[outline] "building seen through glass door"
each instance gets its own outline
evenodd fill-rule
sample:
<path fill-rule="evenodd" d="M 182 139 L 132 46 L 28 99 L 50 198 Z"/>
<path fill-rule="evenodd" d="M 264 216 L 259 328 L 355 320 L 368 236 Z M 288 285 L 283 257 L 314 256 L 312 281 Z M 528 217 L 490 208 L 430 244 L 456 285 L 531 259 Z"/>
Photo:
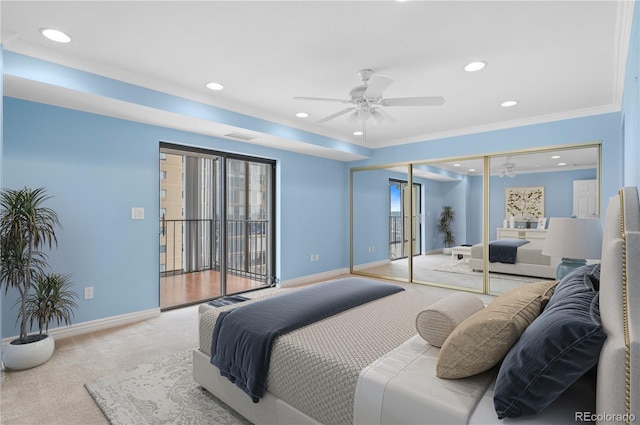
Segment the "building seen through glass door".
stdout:
<path fill-rule="evenodd" d="M 162 144 L 160 155 L 160 305 L 162 309 L 200 302 L 225 295 L 268 286 L 274 280 L 273 253 L 274 232 L 273 185 L 273 161 L 233 156 L 222 153 L 183 149 L 174 145 Z"/>

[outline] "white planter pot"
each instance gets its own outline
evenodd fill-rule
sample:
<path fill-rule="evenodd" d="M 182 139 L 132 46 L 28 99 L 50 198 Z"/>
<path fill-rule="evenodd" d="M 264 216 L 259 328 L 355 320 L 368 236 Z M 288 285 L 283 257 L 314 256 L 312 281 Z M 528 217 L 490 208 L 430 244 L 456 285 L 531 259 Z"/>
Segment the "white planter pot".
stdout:
<path fill-rule="evenodd" d="M 43 339 L 25 344 L 14 344 L 15 340 L 5 346 L 2 358 L 6 368 L 14 370 L 22 370 L 32 368 L 40 365 L 49 360 L 53 353 L 55 346 L 54 338 L 46 334 Z"/>
<path fill-rule="evenodd" d="M 442 253 L 446 255 L 451 255 L 452 248 L 449 248 L 445 247 L 443 248 L 442 249 Z"/>

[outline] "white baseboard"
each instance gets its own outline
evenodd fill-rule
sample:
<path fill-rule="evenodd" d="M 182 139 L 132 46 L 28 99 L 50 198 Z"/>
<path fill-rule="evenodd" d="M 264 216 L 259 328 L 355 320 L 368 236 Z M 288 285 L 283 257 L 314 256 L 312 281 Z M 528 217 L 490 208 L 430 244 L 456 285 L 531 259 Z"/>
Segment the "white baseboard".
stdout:
<path fill-rule="evenodd" d="M 370 268 L 387 265 L 392 260 L 388 259 L 384 259 L 382 260 L 381 260 L 364 264 L 357 265 L 353 267 L 353 271 L 358 271 Z"/>
<path fill-rule="evenodd" d="M 156 317 L 160 315 L 160 308 L 154 308 L 147 310 L 115 316 L 84 322 L 66 327 L 61 327 L 49 329 L 48 334 L 56 338 L 62 338 L 84 334 L 117 326 L 124 325 Z M 18 338 L 18 336 L 11 337 L 2 339 L 2 348 L 13 340 Z"/>
<path fill-rule="evenodd" d="M 320 273 L 287 280 L 280 283 L 280 287 L 290 287 L 303 285 L 333 278 L 345 274 L 349 274 L 349 269 L 343 268 Z"/>

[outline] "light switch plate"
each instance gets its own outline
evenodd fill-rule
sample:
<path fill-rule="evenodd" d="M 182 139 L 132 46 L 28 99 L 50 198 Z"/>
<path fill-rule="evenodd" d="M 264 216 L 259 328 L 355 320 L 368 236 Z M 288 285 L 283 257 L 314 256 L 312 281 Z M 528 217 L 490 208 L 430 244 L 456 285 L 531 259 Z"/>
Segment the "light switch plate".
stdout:
<path fill-rule="evenodd" d="M 144 219 L 144 208 L 138 207 L 132 207 L 131 210 L 131 219 L 134 220 L 140 220 Z"/>

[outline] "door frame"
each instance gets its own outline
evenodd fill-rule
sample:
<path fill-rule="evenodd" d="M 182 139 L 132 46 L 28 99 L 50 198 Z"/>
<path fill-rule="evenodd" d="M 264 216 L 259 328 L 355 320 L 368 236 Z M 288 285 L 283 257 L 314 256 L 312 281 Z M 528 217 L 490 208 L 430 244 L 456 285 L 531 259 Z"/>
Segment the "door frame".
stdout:
<path fill-rule="evenodd" d="M 270 180 L 268 188 L 270 195 L 268 208 L 269 220 L 269 232 L 272 236 L 268 242 L 269 252 L 267 262 L 268 266 L 267 281 L 265 285 L 246 291 L 257 290 L 274 285 L 277 280 L 276 271 L 276 241 L 277 237 L 276 200 L 277 177 L 275 160 L 203 148 L 182 145 L 168 142 L 160 141 L 158 153 L 171 153 L 181 155 L 192 155 L 216 158 L 220 159 L 220 176 L 219 188 L 213 188 L 220 191 L 220 234 L 219 238 L 220 284 L 220 296 L 225 296 L 227 292 L 227 254 L 226 250 L 227 234 L 227 204 L 228 198 L 227 193 L 228 183 L 227 160 L 237 160 L 265 164 L 270 166 Z M 199 300 L 190 304 L 200 303 L 206 300 Z M 186 305 L 182 304 L 176 307 Z M 212 245 L 216 242 L 212 241 Z"/>

